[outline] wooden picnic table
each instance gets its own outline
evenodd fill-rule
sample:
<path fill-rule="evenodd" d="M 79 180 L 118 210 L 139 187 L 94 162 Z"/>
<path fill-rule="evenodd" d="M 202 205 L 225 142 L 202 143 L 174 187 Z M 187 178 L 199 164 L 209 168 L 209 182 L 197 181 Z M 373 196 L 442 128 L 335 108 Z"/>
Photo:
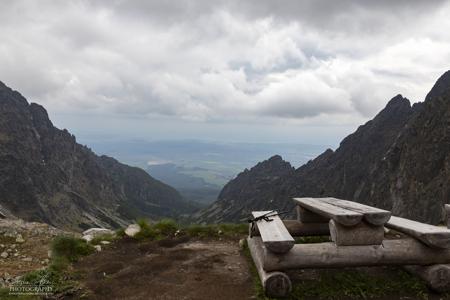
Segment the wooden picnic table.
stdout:
<path fill-rule="evenodd" d="M 297 206 L 297 220 L 282 220 L 275 211 L 261 211 L 252 213 L 254 222 L 251 227 L 248 245 L 265 290 L 269 296 L 282 297 L 289 293 L 291 286 L 289 278 L 283 271 L 289 269 L 395 265 L 405 266 L 409 271 L 418 274 L 434 289 L 440 291 L 450 291 L 450 230 L 444 227 L 436 226 L 393 216 L 390 211 L 377 208 L 346 200 L 327 197 L 325 198 L 292 198 Z M 307 236 L 310 235 L 330 235 L 331 242 L 307 244 L 295 244 L 294 236 Z M 385 239 L 386 228 L 390 228 L 403 234 L 407 238 Z"/>

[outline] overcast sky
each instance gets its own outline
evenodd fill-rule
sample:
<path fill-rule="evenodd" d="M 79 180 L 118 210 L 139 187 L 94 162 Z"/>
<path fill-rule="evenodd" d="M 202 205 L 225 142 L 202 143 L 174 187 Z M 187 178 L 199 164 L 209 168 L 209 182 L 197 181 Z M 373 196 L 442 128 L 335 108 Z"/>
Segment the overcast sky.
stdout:
<path fill-rule="evenodd" d="M 67 128 L 83 140 L 102 137 L 159 139 L 164 138 L 189 138 L 244 141 L 281 141 L 323 144 L 334 144 L 382 109 L 390 98 L 400 93 L 414 102 L 422 101 L 436 79 L 450 67 L 450 1 L 301 1 L 297 0 L 213 1 L 162 0 L 158 1 L 42 1 L 0 0 L 0 80 L 19 91 L 31 101 L 44 105 L 57 126 Z"/>

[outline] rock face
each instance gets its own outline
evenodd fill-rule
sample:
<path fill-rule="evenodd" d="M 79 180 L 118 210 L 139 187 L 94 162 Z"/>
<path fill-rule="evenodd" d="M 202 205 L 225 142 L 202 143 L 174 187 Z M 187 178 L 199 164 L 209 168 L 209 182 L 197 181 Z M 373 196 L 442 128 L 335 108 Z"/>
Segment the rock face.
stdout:
<path fill-rule="evenodd" d="M 396 215 L 431 223 L 441 222 L 444 218 L 444 203 L 450 203 L 450 70 L 440 78 L 427 96 L 425 101 L 411 106 L 409 100 L 399 95 L 390 100 L 386 107 L 372 120 L 361 126 L 355 132 L 344 139 L 336 151 L 329 149 L 313 160 L 293 171 L 288 171 L 284 175 L 274 174 L 268 168 L 265 172 L 257 171 L 256 167 L 240 174 L 223 189 L 217 202 L 202 212 L 198 214 L 200 221 L 214 222 L 219 221 L 235 221 L 249 216 L 250 210 L 275 209 L 279 210 L 293 209 L 292 197 L 322 197 L 329 196 L 351 200 L 391 210 Z M 264 182 L 264 176 L 269 177 L 273 176 L 273 180 Z"/>
<path fill-rule="evenodd" d="M 195 214 L 194 218 L 201 221 L 210 223 L 242 220 L 248 218 L 251 210 L 261 210 L 265 208 L 273 202 L 274 198 L 265 193 L 268 187 L 276 186 L 280 179 L 293 176 L 295 169 L 278 155 L 276 155 L 267 160 L 260 163 L 249 170 L 245 170 L 241 173 L 233 180 L 226 184 L 219 195 L 217 201 L 211 206 Z M 264 198 L 255 197 L 255 195 L 264 196 Z"/>
<path fill-rule="evenodd" d="M 60 130 L 54 127 L 43 107 L 34 103 L 28 104 L 27 100 L 17 92 L 12 90 L 0 82 L 0 217 L 19 217 L 25 220 L 44 222 L 58 227 L 74 229 L 84 229 L 92 227 L 115 227 L 126 224 L 138 217 L 156 218 L 162 216 L 173 217 L 180 213 L 189 212 L 191 208 L 181 197 L 176 190 L 152 178 L 143 170 L 122 164 L 112 158 L 105 156 L 99 157 L 88 148 L 77 143 L 75 137 L 66 130 Z"/>

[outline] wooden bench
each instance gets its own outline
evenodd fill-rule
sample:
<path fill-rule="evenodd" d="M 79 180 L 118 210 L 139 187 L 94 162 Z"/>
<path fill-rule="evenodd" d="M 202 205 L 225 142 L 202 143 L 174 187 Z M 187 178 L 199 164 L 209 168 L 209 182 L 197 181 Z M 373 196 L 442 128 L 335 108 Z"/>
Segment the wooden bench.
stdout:
<path fill-rule="evenodd" d="M 273 215 L 269 217 L 270 221 L 260 220 L 256 221 L 256 225 L 261 236 L 263 242 L 266 248 L 275 253 L 285 253 L 289 251 L 294 245 L 295 241 L 286 228 L 278 215 L 276 215 L 277 211 L 256 211 L 251 213 L 254 218 L 257 218 L 270 213 Z"/>
<path fill-rule="evenodd" d="M 403 218 L 397 217 L 391 217 L 391 219 L 386 223 L 386 227 L 393 229 L 406 234 L 417 239 L 426 244 L 432 247 L 446 249 L 450 249 L 450 230 L 444 227 L 435 226 L 418 222 L 411 220 Z"/>
<path fill-rule="evenodd" d="M 270 217 L 271 221 L 258 220 L 254 223 L 256 227 L 247 240 L 250 251 L 267 295 L 275 297 L 287 296 L 291 289 L 290 279 L 283 271 L 289 269 L 399 265 L 424 279 L 431 288 L 440 292 L 450 291 L 450 230 L 444 227 L 434 226 L 406 219 L 391 216 L 391 212 L 350 201 L 333 198 L 293 198 L 297 206 L 298 220 L 282 220 L 277 216 Z M 305 236 L 308 235 L 329 235 L 332 242 L 305 244 L 295 244 L 292 236 Z M 384 239 L 385 227 L 391 228 L 409 236 L 410 238 Z M 269 212 L 268 211 L 252 212 L 254 219 Z"/>

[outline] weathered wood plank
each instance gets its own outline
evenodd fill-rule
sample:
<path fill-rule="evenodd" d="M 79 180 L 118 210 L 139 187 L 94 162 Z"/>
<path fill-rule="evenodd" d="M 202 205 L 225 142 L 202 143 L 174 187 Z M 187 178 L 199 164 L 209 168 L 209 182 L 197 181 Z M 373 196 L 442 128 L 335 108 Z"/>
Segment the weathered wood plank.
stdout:
<path fill-rule="evenodd" d="M 329 225 L 331 238 L 334 243 L 338 246 L 363 245 L 381 245 L 384 238 L 384 226 L 378 226 L 370 225 L 365 222 L 364 221 L 352 227 L 344 226 L 338 223 L 333 220 L 330 220 Z"/>
<path fill-rule="evenodd" d="M 289 278 L 286 274 L 277 271 L 273 272 L 268 272 L 263 269 L 264 248 L 263 243 L 260 237 L 256 237 L 250 238 L 250 236 L 247 240 L 248 246 L 256 268 L 258 272 L 262 285 L 267 296 L 272 297 L 287 297 L 293 287 Z"/>
<path fill-rule="evenodd" d="M 297 208 L 298 220 L 302 222 L 303 223 L 328 223 L 329 219 L 316 213 L 310 211 L 299 205 L 297 205 Z"/>
<path fill-rule="evenodd" d="M 299 205 L 308 210 L 330 219 L 332 219 L 341 224 L 347 226 L 353 226 L 361 222 L 363 214 L 356 212 L 343 208 L 318 200 L 318 198 L 292 198 Z"/>
<path fill-rule="evenodd" d="M 427 283 L 428 287 L 437 292 L 441 293 L 450 292 L 450 265 L 444 265 L 440 265 L 422 266 L 405 266 L 404 268 L 409 272 L 420 277 Z"/>
<path fill-rule="evenodd" d="M 446 217 L 447 223 L 447 228 L 449 228 L 450 230 L 450 204 L 445 204 Z"/>
<path fill-rule="evenodd" d="M 326 268 L 347 267 L 368 266 L 391 265 L 420 265 L 443 264 L 450 264 L 450 250 L 444 249 L 431 248 L 416 240 L 412 239 L 388 240 L 384 240 L 382 245 L 352 246 L 348 246 L 338 247 L 333 243 L 297 244 L 288 252 L 284 254 L 277 254 L 266 252 L 264 260 L 264 268 L 266 271 L 308 268 Z"/>
<path fill-rule="evenodd" d="M 295 243 L 294 239 L 289 233 L 279 216 L 270 217 L 271 221 L 260 220 L 256 222 L 257 227 L 266 248 L 271 251 L 275 253 L 284 253 L 288 251 L 292 248 Z M 256 218 L 271 211 L 257 211 L 252 213 L 253 217 Z"/>
<path fill-rule="evenodd" d="M 364 215 L 364 220 L 369 223 L 375 225 L 383 225 L 390 219 L 391 215 L 391 211 L 384 210 L 369 206 L 361 204 L 356 202 L 334 198 L 328 197 L 326 198 L 318 198 L 322 201 L 339 207 L 360 213 Z"/>
<path fill-rule="evenodd" d="M 393 216 L 386 224 L 385 226 L 389 228 L 393 229 L 406 234 L 417 239 L 426 244 L 432 247 L 447 249 L 450 249 L 450 230 L 444 227 L 440 227 L 427 224 L 403 218 Z"/>

